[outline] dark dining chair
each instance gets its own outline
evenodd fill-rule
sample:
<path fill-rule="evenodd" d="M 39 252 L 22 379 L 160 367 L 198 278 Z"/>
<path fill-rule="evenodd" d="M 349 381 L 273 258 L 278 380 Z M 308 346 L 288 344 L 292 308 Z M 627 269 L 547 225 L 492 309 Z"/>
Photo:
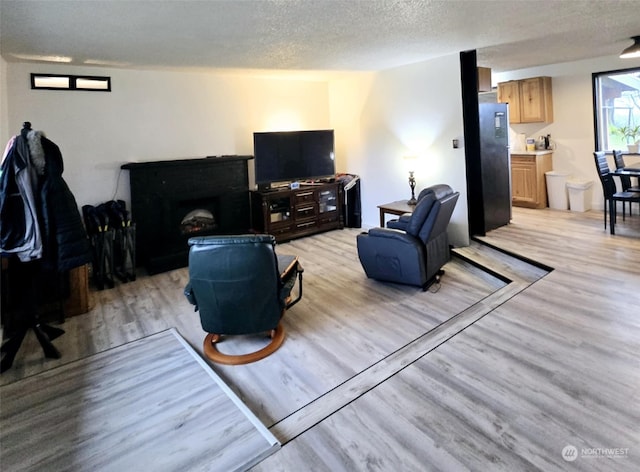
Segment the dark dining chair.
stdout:
<path fill-rule="evenodd" d="M 620 179 L 621 187 L 623 191 L 634 192 L 640 192 L 640 186 L 635 186 L 632 184 L 631 177 L 627 175 L 621 175 L 617 177 Z M 613 150 L 614 162 L 617 170 L 622 169 L 627 169 L 624 159 L 622 151 Z M 628 168 L 631 170 L 640 170 L 636 168 Z M 625 211 L 624 202 L 623 203 L 623 215 Z M 631 203 L 629 211 L 631 215 Z M 640 204 L 639 209 L 640 211 Z"/>
<path fill-rule="evenodd" d="M 626 169 L 636 171 L 640 171 L 640 168 L 631 167 L 627 167 L 624 160 L 624 156 L 622 151 L 617 151 L 613 150 L 614 162 L 617 170 L 618 169 Z"/>
<path fill-rule="evenodd" d="M 596 169 L 603 188 L 604 204 L 604 226 L 606 230 L 607 218 L 607 204 L 609 208 L 610 233 L 615 235 L 616 209 L 616 202 L 631 203 L 640 203 L 640 193 L 636 192 L 624 191 L 618 192 L 606 158 L 605 151 L 597 151 L 592 154 L 594 154 Z M 623 220 L 626 218 L 623 210 Z"/>

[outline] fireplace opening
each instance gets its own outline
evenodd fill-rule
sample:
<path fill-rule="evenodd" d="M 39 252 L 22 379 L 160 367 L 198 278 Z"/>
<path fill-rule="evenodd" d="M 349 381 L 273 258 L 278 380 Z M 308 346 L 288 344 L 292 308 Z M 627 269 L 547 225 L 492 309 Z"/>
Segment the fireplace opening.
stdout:
<path fill-rule="evenodd" d="M 206 209 L 198 208 L 187 213 L 182 220 L 180 224 L 180 228 L 181 234 L 190 236 L 200 233 L 208 233 L 216 230 L 218 225 L 217 224 L 213 213 Z"/>
<path fill-rule="evenodd" d="M 189 199 L 180 201 L 175 209 L 176 210 L 174 224 L 179 223 L 179 230 L 180 236 L 178 242 L 184 244 L 184 237 L 203 236 L 217 233 L 220 229 L 221 225 L 219 196 L 210 196 L 205 198 Z"/>

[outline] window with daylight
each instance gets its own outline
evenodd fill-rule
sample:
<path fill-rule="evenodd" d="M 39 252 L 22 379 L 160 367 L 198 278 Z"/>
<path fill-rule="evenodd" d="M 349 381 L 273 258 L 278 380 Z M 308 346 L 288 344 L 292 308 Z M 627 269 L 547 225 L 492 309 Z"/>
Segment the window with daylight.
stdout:
<path fill-rule="evenodd" d="M 111 92 L 111 77 L 84 76 L 53 74 L 41 74 L 31 73 L 31 89 L 59 90 L 71 90 L 94 91 L 98 91 Z"/>
<path fill-rule="evenodd" d="M 637 146 L 633 147 L 640 139 L 640 68 L 596 73 L 592 74 L 594 113 L 595 140 L 596 150 L 610 152 L 614 150 L 620 150 L 632 153 L 637 153 Z"/>

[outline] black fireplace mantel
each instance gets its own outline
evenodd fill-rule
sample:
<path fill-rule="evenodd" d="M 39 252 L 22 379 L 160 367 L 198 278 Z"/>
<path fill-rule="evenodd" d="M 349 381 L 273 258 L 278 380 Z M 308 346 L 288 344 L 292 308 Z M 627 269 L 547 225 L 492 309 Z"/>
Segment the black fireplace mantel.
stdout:
<path fill-rule="evenodd" d="M 250 155 L 224 155 L 220 156 L 208 156 L 204 158 L 190 158 L 167 160 L 125 163 L 120 168 L 128 170 L 141 169 L 147 169 L 173 167 L 189 167 L 223 163 L 223 162 L 236 161 L 247 161 L 253 159 L 254 157 Z"/>
<path fill-rule="evenodd" d="M 136 222 L 136 242 L 137 262 L 145 266 L 150 274 L 166 271 L 186 266 L 188 262 L 188 237 L 210 234 L 235 234 L 248 232 L 250 228 L 250 203 L 248 177 L 248 161 L 254 156 L 211 156 L 213 157 L 126 163 L 120 167 L 129 171 L 130 176 L 132 220 Z M 202 210 L 214 216 L 215 224 L 205 233 L 184 233 L 182 227 L 183 218 L 194 210 Z"/>

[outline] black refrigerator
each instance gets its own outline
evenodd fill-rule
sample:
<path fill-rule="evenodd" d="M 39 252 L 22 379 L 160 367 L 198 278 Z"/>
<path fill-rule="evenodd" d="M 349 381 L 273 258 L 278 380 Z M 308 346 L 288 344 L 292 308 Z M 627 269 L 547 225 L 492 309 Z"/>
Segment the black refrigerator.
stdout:
<path fill-rule="evenodd" d="M 501 103 L 479 103 L 479 122 L 480 140 L 479 157 L 484 219 L 484 232 L 500 227 L 509 223 L 511 216 L 511 172 L 509 142 L 509 130 L 508 105 Z"/>

